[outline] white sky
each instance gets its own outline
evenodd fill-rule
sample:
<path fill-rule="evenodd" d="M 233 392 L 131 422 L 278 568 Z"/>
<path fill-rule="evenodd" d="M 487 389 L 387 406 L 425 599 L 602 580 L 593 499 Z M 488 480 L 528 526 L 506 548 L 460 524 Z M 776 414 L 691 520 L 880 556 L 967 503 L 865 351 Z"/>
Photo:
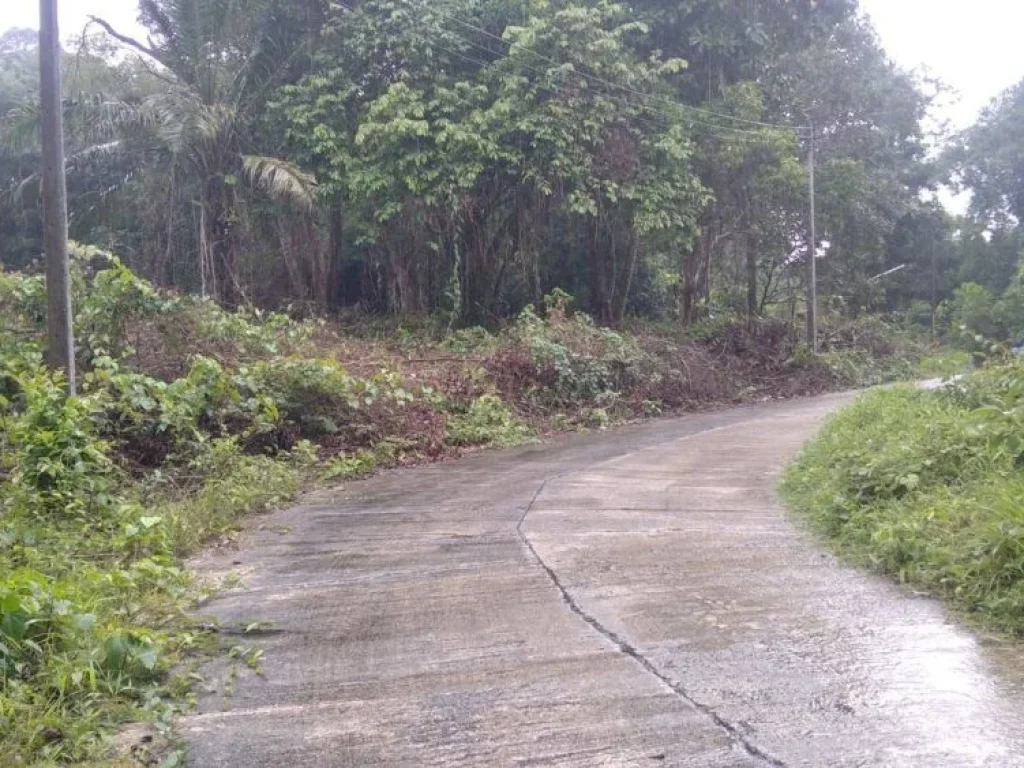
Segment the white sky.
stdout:
<path fill-rule="evenodd" d="M 136 21 L 138 4 L 136 0 L 58 0 L 61 39 L 80 33 L 90 15 L 102 17 L 109 22 L 120 32 L 134 36 L 144 34 Z M 37 0 L 0 0 L 0 33 L 10 27 L 25 27 L 37 29 L 39 22 L 39 4 Z"/>
<path fill-rule="evenodd" d="M 1021 54 L 1021 32 L 1024 28 L 1024 0 L 861 0 L 861 6 L 871 17 L 889 54 L 902 66 L 909 69 L 922 68 L 956 90 L 960 96 L 942 105 L 934 117 L 951 122 L 953 128 L 964 128 L 971 124 L 981 108 L 1002 91 L 1024 78 L 1024 58 Z M 100 15 L 126 34 L 144 35 L 136 22 L 137 0 L 59 0 L 62 38 L 79 32 L 89 15 Z M 36 28 L 38 24 L 38 3 L 33 0 L 0 0 L 0 31 L 12 26 Z"/>
<path fill-rule="evenodd" d="M 991 99 L 1024 78 L 1024 58 L 1021 54 L 1021 33 L 1024 28 L 1024 0 L 861 0 L 861 6 L 871 18 L 889 55 L 906 69 L 922 68 L 958 92 L 959 97 L 944 104 L 935 116 L 949 121 L 954 129 L 970 127 L 980 111 Z"/>

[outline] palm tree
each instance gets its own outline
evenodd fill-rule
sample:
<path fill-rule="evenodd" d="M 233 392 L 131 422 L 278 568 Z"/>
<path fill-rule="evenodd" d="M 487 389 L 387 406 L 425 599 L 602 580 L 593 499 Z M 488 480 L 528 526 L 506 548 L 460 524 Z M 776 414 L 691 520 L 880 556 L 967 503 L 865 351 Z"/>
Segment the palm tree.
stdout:
<path fill-rule="evenodd" d="M 145 43 L 122 34 L 101 18 L 92 18 L 110 37 L 141 55 L 141 62 L 162 84 L 162 91 L 136 101 L 121 101 L 102 98 L 82 99 L 69 106 L 69 121 L 93 141 L 81 154 L 109 153 L 133 158 L 137 166 L 167 174 L 171 207 L 186 200 L 195 210 L 201 290 L 231 305 L 245 298 L 236 270 L 239 246 L 240 209 L 247 194 L 256 193 L 309 210 L 314 205 L 315 179 L 287 161 L 260 153 L 256 127 L 270 90 L 287 79 L 299 54 L 313 37 L 318 23 L 319 0 L 308 1 L 308 13 L 295 13 L 300 4 L 278 0 L 140 0 L 140 19 L 152 33 Z M 174 218 L 168 217 L 168 229 L 172 231 Z M 168 249 L 175 233 L 168 231 Z"/>

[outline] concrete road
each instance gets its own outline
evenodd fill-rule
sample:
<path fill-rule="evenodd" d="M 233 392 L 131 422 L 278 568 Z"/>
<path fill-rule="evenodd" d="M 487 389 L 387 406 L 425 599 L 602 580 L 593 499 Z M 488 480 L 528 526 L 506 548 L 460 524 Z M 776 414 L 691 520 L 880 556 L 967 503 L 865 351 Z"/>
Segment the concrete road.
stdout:
<path fill-rule="evenodd" d="M 210 566 L 235 566 L 243 580 L 209 606 L 225 622 L 273 621 L 275 629 L 257 641 L 267 650 L 262 673 L 215 671 L 215 688 L 182 723 L 194 766 L 285 767 L 326 766 L 1024 766 L 1024 660 L 1013 648 L 977 639 L 951 621 L 937 604 L 911 595 L 885 580 L 840 566 L 783 512 L 773 494 L 778 472 L 841 398 L 827 398 L 676 419 L 423 469 L 387 473 L 264 519 L 236 551 Z"/>

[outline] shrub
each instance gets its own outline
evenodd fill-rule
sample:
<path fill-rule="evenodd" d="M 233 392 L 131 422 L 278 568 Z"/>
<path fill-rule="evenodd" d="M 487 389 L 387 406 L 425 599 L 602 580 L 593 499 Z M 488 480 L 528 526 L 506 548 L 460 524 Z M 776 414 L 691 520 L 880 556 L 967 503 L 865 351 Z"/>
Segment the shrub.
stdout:
<path fill-rule="evenodd" d="M 946 309 L 950 320 L 953 339 L 973 351 L 983 350 L 988 342 L 1013 342 L 1024 329 L 1024 282 L 1018 277 L 1001 297 L 984 287 L 970 282 L 957 288 Z"/>
<path fill-rule="evenodd" d="M 301 434 L 311 437 L 336 434 L 345 429 L 359 429 L 358 416 L 369 402 L 371 406 L 380 393 L 377 388 L 349 375 L 336 362 L 323 360 L 283 360 L 258 363 L 241 372 L 248 380 L 251 393 L 265 393 L 280 409 L 284 417 L 299 427 Z"/>
<path fill-rule="evenodd" d="M 17 393 L 14 406 L 8 398 L 0 399 L 0 412 L 3 416 L 2 428 L 6 443 L 2 458 L 3 464 L 8 473 L 4 508 L 16 507 L 38 516 L 55 515 L 84 519 L 103 514 L 111 507 L 111 491 L 116 479 L 114 466 L 108 454 L 108 445 L 96 435 L 93 424 L 101 402 L 97 397 L 66 397 L 62 375 L 37 370 L 15 378 Z"/>
<path fill-rule="evenodd" d="M 508 342 L 503 350 L 488 362 L 488 369 L 506 395 L 514 398 L 519 392 L 531 406 L 544 410 L 560 409 L 574 404 L 587 405 L 600 398 L 637 387 L 653 374 L 657 363 L 633 339 L 611 330 L 596 327 L 590 318 L 581 314 L 565 317 L 563 300 L 545 321 L 528 306 L 508 333 Z"/>
<path fill-rule="evenodd" d="M 902 581 L 944 597 L 992 628 L 1024 634 L 1024 513 L 1020 504 L 1024 484 L 1024 368 L 1017 364 L 975 375 L 937 392 L 923 392 L 907 386 L 868 393 L 829 421 L 825 428 L 787 471 L 781 488 L 787 499 L 850 556 L 898 577 Z"/>
<path fill-rule="evenodd" d="M 517 419 L 512 411 L 496 394 L 485 395 L 474 401 L 466 413 L 453 416 L 449 419 L 447 429 L 447 439 L 450 444 L 457 446 L 487 445 L 508 446 L 524 442 L 531 434 L 531 430 Z"/>
<path fill-rule="evenodd" d="M 442 342 L 443 347 L 454 352 L 465 354 L 484 352 L 490 352 L 496 349 L 498 344 L 498 338 L 484 328 L 478 327 L 472 327 L 454 331 L 446 336 Z"/>
<path fill-rule="evenodd" d="M 957 288 L 950 303 L 949 312 L 954 331 L 965 331 L 971 335 L 979 335 L 987 339 L 1005 340 L 1010 333 L 999 297 L 987 288 L 973 283 L 967 283 Z"/>

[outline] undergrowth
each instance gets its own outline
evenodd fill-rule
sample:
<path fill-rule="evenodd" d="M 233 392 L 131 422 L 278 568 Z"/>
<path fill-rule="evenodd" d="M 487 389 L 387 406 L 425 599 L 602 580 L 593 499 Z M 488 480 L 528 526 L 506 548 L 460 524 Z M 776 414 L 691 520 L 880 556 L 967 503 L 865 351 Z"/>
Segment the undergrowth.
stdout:
<path fill-rule="evenodd" d="M 881 358 L 919 358 L 922 347 L 900 348 L 897 335 L 885 325 L 847 324 L 830 332 L 826 359 L 808 357 L 786 324 L 730 322 L 684 334 L 627 333 L 598 327 L 585 315 L 571 313 L 571 297 L 557 292 L 497 333 L 477 328 L 450 332 L 429 321 L 405 326 L 405 318 L 347 333 L 323 320 L 295 321 L 284 315 L 224 310 L 209 301 L 159 291 L 107 253 L 76 246 L 72 267 L 80 392 L 67 399 L 63 379 L 43 366 L 45 288 L 41 274 L 0 273 L 0 765 L 116 764 L 109 738 L 120 723 L 141 720 L 167 732 L 174 712 L 188 703 L 194 664 L 217 634 L 190 614 L 200 593 L 182 558 L 236 529 L 242 516 L 277 507 L 314 482 L 333 482 L 372 473 L 377 467 L 440 459 L 477 446 L 512 446 L 554 429 L 601 428 L 630 419 L 717 404 L 808 394 L 905 373 L 910 364 Z M 162 756 L 170 767 L 182 758 L 173 749 Z"/>
<path fill-rule="evenodd" d="M 1024 449 L 1024 365 L 1006 364 L 970 376 L 932 393 L 905 386 L 869 392 L 833 418 L 787 471 L 781 488 L 788 501 L 849 557 L 892 575 L 912 587 L 943 598 L 986 627 L 1018 636 L 1024 634 Z"/>

